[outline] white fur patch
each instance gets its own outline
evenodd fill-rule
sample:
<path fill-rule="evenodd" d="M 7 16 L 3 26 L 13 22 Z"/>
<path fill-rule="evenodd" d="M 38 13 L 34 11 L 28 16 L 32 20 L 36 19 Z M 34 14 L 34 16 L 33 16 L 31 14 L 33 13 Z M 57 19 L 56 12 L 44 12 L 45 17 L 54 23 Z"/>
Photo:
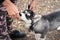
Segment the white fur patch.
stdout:
<path fill-rule="evenodd" d="M 35 34 L 35 38 L 36 40 L 40 40 L 40 38 L 41 34 Z"/>
<path fill-rule="evenodd" d="M 25 23 L 25 27 L 28 28 L 31 26 L 31 20 L 26 18 L 25 14 L 23 13 L 21 13 L 22 17 L 21 15 L 21 21 L 22 19 Z"/>
<path fill-rule="evenodd" d="M 35 15 L 34 18 L 34 23 L 41 19 L 42 15 Z"/>
<path fill-rule="evenodd" d="M 25 12 L 29 17 L 30 15 L 26 10 Z"/>
<path fill-rule="evenodd" d="M 58 27 L 57 30 L 60 30 L 60 27 Z"/>
<path fill-rule="evenodd" d="M 27 20 L 24 13 L 21 13 L 22 16 L 21 17 L 22 20 Z"/>

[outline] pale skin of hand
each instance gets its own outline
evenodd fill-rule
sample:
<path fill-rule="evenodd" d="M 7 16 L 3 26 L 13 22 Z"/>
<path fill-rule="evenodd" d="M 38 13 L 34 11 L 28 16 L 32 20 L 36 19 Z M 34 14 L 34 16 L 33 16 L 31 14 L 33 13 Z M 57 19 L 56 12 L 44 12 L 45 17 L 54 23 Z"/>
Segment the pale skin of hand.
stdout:
<path fill-rule="evenodd" d="M 11 18 L 15 18 L 20 19 L 19 12 L 17 6 L 13 4 L 10 0 L 5 0 L 3 3 L 4 6 L 6 7 L 8 14 Z"/>
<path fill-rule="evenodd" d="M 33 10 L 34 9 L 36 5 L 38 0 L 33 0 L 30 6 L 30 10 Z"/>

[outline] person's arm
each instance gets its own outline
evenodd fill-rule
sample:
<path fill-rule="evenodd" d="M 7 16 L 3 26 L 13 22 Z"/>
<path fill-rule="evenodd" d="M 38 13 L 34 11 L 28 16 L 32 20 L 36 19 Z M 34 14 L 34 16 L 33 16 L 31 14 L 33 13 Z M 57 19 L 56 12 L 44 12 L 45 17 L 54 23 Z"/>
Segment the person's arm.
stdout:
<path fill-rule="evenodd" d="M 18 18 L 19 19 L 20 18 L 18 8 L 15 6 L 17 5 L 15 5 L 9 0 L 5 0 L 3 3 L 3 4 L 6 8 L 9 16 L 12 18 Z"/>
<path fill-rule="evenodd" d="M 32 0 L 32 2 L 30 6 L 30 8 L 32 11 L 35 7 L 38 1 L 39 0 Z"/>

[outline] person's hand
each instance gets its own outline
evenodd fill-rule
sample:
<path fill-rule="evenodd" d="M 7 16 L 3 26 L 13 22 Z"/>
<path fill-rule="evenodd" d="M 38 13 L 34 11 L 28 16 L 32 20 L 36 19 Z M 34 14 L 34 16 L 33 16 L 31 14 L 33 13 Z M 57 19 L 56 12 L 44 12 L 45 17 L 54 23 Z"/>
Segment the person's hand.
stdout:
<path fill-rule="evenodd" d="M 12 4 L 8 6 L 7 9 L 8 15 L 13 18 L 18 18 L 19 19 L 20 18 L 18 9 L 17 8 L 14 4 Z"/>
<path fill-rule="evenodd" d="M 12 18 L 16 18 L 20 19 L 19 12 L 17 8 L 13 3 L 9 1 L 5 1 L 3 4 L 5 5 L 9 16 Z"/>
<path fill-rule="evenodd" d="M 37 1 L 33 1 L 30 6 L 30 10 L 33 10 L 35 8 L 36 2 Z"/>

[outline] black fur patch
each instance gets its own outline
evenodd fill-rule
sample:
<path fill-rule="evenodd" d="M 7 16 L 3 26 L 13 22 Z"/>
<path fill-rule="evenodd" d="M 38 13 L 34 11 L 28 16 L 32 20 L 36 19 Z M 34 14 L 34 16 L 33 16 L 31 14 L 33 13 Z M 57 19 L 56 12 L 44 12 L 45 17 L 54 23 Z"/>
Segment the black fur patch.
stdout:
<path fill-rule="evenodd" d="M 44 19 L 48 19 L 46 20 L 52 21 L 59 17 L 60 15 L 60 11 L 56 11 L 58 12 L 54 12 L 50 14 L 43 16 L 41 17 Z"/>

